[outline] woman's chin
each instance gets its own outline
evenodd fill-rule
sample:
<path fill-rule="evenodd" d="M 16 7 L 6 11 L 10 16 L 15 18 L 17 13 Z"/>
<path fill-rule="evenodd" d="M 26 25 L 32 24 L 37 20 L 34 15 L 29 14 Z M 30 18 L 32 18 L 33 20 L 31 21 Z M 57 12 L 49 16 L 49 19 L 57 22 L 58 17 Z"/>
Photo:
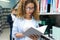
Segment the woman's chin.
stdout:
<path fill-rule="evenodd" d="M 31 16 L 31 14 L 28 15 Z"/>

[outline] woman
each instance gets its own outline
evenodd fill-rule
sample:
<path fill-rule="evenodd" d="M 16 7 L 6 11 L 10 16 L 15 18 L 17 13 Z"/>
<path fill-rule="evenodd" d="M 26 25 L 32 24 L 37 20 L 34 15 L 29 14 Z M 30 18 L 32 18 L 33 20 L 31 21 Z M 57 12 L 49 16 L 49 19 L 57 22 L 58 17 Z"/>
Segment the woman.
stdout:
<path fill-rule="evenodd" d="M 34 34 L 35 35 L 31 35 L 28 37 L 23 34 L 28 28 L 33 27 L 38 27 L 39 15 L 37 12 L 37 8 L 36 1 L 34 0 L 27 0 L 23 2 L 21 0 L 17 11 L 17 17 L 18 17 L 15 21 L 13 25 L 12 36 L 15 37 L 16 40 L 38 40 L 38 36 Z"/>
<path fill-rule="evenodd" d="M 11 14 L 10 13 L 7 17 L 7 22 L 9 23 L 10 27 L 10 40 L 12 40 L 12 31 L 13 23 L 16 18 L 15 14 L 16 16 L 16 10 L 18 9 L 12 9 Z"/>

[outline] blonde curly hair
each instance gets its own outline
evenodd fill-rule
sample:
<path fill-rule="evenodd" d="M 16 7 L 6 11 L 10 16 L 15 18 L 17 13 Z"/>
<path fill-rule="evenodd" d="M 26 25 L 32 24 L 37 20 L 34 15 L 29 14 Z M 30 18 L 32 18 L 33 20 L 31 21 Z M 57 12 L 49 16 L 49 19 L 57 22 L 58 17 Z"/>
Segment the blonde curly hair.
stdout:
<path fill-rule="evenodd" d="M 26 1 L 22 0 L 21 0 L 18 7 L 17 12 L 17 17 L 24 17 L 25 13 L 25 8 L 28 3 L 33 3 L 34 5 L 34 9 L 35 9 L 32 15 L 35 20 L 39 20 L 39 13 L 37 11 L 37 0 L 24 0 Z"/>

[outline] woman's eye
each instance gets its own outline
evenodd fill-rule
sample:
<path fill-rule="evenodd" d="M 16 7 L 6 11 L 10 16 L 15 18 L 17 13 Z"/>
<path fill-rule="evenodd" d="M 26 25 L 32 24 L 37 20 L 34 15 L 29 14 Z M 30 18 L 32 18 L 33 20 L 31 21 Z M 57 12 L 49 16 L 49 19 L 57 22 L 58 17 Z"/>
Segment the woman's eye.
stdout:
<path fill-rule="evenodd" d="M 25 9 L 30 10 L 34 9 L 34 7 L 31 8 L 29 7 Z"/>

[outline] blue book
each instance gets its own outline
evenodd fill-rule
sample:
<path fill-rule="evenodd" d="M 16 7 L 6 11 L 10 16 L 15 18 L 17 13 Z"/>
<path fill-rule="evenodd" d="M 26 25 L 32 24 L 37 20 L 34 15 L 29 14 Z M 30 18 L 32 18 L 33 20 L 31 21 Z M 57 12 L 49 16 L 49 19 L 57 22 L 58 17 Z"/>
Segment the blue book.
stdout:
<path fill-rule="evenodd" d="M 51 4 L 51 0 L 47 0 L 47 4 Z"/>

